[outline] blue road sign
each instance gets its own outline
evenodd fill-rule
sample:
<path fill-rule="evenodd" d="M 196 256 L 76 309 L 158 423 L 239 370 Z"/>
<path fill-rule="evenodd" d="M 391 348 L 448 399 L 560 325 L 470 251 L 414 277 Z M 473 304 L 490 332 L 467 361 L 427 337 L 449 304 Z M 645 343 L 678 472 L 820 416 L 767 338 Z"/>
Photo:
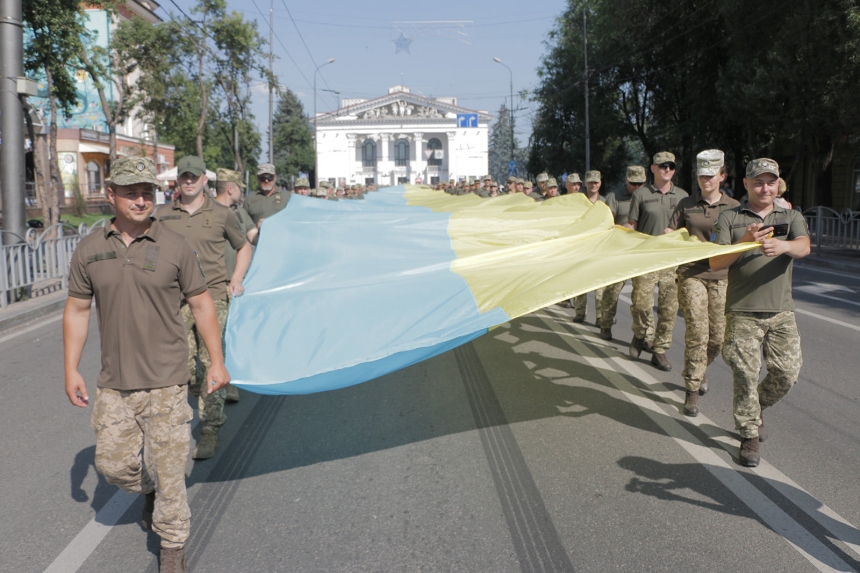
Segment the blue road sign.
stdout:
<path fill-rule="evenodd" d="M 478 128 L 478 113 L 469 113 L 467 114 L 457 114 L 457 127 L 464 128 Z"/>
<path fill-rule="evenodd" d="M 518 175 L 517 170 L 516 161 L 511 159 L 508 163 L 507 168 L 507 175 L 510 176 L 516 176 Z"/>

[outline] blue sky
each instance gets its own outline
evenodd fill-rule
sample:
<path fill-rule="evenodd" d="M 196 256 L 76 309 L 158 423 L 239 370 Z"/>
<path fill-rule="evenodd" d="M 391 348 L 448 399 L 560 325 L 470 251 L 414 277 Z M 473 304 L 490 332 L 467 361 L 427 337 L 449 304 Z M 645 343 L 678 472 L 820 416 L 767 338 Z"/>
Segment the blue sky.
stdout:
<path fill-rule="evenodd" d="M 313 86 L 315 68 L 330 58 L 336 61 L 320 69 L 317 79 L 317 112 L 330 111 L 339 106 L 339 98 L 373 98 L 385 95 L 389 87 L 402 83 L 416 93 L 432 97 L 456 96 L 459 105 L 495 115 L 503 102 L 509 99 L 510 77 L 507 69 L 492 60 L 499 57 L 512 70 L 518 139 L 522 145 L 530 135 L 533 104 L 521 101 L 517 94 L 523 88 L 530 91 L 538 85 L 537 69 L 546 50 L 545 39 L 566 6 L 564 0 L 533 0 L 526 2 L 475 0 L 436 0 L 432 2 L 358 2 L 341 0 L 302 1 L 274 0 L 274 71 L 280 83 L 296 92 L 310 115 L 314 107 Z M 257 22 L 262 35 L 268 40 L 270 0 L 228 0 L 228 7 Z M 255 88 L 253 111 L 264 135 L 262 145 L 266 156 L 268 147 L 267 138 L 268 94 L 264 84 Z M 179 15 L 171 0 L 159 0 L 161 18 L 168 19 L 168 12 Z M 396 52 L 395 40 L 402 34 L 412 40 L 407 51 Z M 174 0 L 187 14 L 196 2 L 192 0 Z M 428 25 L 428 21 L 462 23 Z M 393 24 L 396 22 L 420 22 L 416 24 Z"/>

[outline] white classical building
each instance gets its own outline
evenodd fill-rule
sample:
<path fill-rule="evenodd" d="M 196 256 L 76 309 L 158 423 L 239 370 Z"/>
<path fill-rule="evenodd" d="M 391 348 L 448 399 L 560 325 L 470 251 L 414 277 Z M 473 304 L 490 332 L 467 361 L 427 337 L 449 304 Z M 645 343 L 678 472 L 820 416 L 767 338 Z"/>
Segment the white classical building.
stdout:
<path fill-rule="evenodd" d="M 389 89 L 388 95 L 374 99 L 344 99 L 343 107 L 333 112 L 317 114 L 316 125 L 319 181 L 327 180 L 338 185 L 375 183 L 383 186 L 401 183 L 435 184 L 441 181 L 477 179 L 488 172 L 488 123 L 493 117 L 484 111 L 475 111 L 459 107 L 454 97 L 430 98 L 410 93 L 410 89 L 399 85 Z"/>

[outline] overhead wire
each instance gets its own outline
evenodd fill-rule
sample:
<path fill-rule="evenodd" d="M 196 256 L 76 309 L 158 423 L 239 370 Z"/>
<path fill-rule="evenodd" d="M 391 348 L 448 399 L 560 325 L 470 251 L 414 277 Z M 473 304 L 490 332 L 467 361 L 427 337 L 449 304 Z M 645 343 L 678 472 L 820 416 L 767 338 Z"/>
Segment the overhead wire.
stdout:
<path fill-rule="evenodd" d="M 289 8 L 286 3 L 286 0 L 281 0 L 281 1 L 285 8 L 294 27 L 312 62 L 315 67 L 315 75 L 321 66 L 317 66 L 314 58 L 300 30 L 295 21 Z M 324 75 L 321 72 L 320 75 L 326 88 L 331 89 L 327 82 Z"/>

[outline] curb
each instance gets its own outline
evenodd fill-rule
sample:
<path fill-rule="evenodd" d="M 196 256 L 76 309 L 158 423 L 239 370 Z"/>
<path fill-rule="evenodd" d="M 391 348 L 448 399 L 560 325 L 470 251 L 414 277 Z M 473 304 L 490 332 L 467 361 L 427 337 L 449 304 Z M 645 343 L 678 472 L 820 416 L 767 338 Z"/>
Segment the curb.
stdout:
<path fill-rule="evenodd" d="M 841 271 L 853 274 L 860 275 L 860 264 L 854 262 L 842 261 L 830 259 L 820 259 L 812 257 L 806 257 L 802 259 L 795 261 L 795 265 L 802 267 L 812 267 L 837 271 Z"/>
<path fill-rule="evenodd" d="M 16 304 L 27 304 L 25 303 L 13 303 L 5 312 L 10 316 L 4 316 L 0 315 L 0 332 L 4 331 L 53 313 L 62 310 L 66 303 L 66 292 L 62 291 L 59 293 L 54 293 L 50 295 L 51 300 L 46 300 L 40 304 L 35 304 L 24 309 L 18 310 L 12 310 Z"/>

